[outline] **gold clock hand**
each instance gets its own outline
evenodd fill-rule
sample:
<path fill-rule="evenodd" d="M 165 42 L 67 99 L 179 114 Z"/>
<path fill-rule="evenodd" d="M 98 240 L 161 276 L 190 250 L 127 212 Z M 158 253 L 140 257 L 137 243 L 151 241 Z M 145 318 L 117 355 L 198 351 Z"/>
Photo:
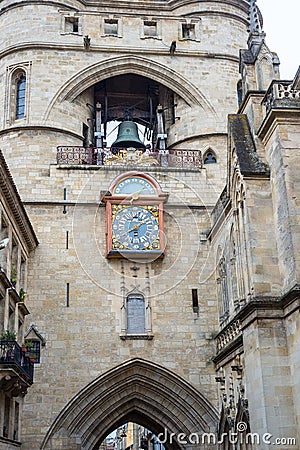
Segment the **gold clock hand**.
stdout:
<path fill-rule="evenodd" d="M 131 199 L 130 201 L 132 202 L 133 200 L 137 200 L 139 198 L 139 194 L 146 188 L 144 187 L 141 188 L 141 189 L 131 194 L 130 193 Z"/>
<path fill-rule="evenodd" d="M 134 196 L 140 194 L 144 189 L 144 187 L 143 187 L 137 191 L 133 193 L 132 192 L 132 196 Z"/>
<path fill-rule="evenodd" d="M 126 235 L 126 234 L 139 228 L 139 226 L 140 226 L 148 221 L 148 219 L 146 219 L 142 221 L 135 225 L 130 229 L 123 233 L 119 235 L 120 237 Z"/>

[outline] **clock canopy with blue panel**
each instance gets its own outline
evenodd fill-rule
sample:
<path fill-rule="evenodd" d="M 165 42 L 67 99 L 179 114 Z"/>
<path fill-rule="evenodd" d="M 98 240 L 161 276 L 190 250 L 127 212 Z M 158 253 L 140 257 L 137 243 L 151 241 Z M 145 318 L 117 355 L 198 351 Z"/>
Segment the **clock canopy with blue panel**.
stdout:
<path fill-rule="evenodd" d="M 148 181 L 148 180 L 141 176 L 130 176 L 118 182 L 113 191 L 113 194 L 118 195 L 125 195 L 137 193 L 143 195 L 156 195 L 156 190 L 155 186 Z"/>
<path fill-rule="evenodd" d="M 131 257 L 145 259 L 149 258 L 153 259 L 164 256 L 165 245 L 163 227 L 163 205 L 167 200 L 168 194 L 164 193 L 155 179 L 148 174 L 132 171 L 118 177 L 112 184 L 109 189 L 109 195 L 105 195 L 102 200 L 106 203 L 107 229 L 107 257 L 110 258 L 114 257 L 131 259 Z"/>

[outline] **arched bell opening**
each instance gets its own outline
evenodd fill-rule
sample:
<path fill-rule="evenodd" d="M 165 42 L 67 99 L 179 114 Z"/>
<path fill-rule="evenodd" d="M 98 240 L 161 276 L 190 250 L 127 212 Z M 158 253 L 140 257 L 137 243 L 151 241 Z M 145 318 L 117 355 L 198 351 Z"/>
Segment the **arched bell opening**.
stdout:
<path fill-rule="evenodd" d="M 175 121 L 175 103 L 173 91 L 155 80 L 133 73 L 127 73 L 102 80 L 93 86 L 92 102 L 87 104 L 91 116 L 87 122 L 89 138 L 85 135 L 85 143 L 97 147 L 111 147 L 115 155 L 118 148 L 127 148 L 131 147 L 138 148 L 143 151 L 147 148 L 158 148 L 160 141 L 166 139 L 166 132 Z"/>
<path fill-rule="evenodd" d="M 113 58 L 104 62 L 99 62 L 84 69 L 69 80 L 61 87 L 50 103 L 44 117 L 45 124 L 48 120 L 53 124 L 67 124 L 68 142 L 59 141 L 57 149 L 57 164 L 78 164 L 154 166 L 202 168 L 202 158 L 197 137 L 211 129 L 209 123 L 214 123 L 216 119 L 216 112 L 210 103 L 194 84 L 174 69 L 140 56 L 124 56 Z M 118 130 L 125 120 L 128 126 L 118 136 Z M 128 143 L 124 137 L 128 133 L 134 137 L 132 146 L 132 138 Z M 125 149 L 119 152 L 118 145 L 123 146 L 125 140 Z M 189 142 L 186 148 L 182 146 L 182 142 Z M 189 150 L 188 158 L 182 150 Z M 195 123 L 199 124 L 199 128 L 195 131 Z M 113 136 L 114 128 L 117 135 Z M 191 146 L 194 141 L 195 147 Z"/>
<path fill-rule="evenodd" d="M 53 450 L 59 441 L 61 450 L 74 450 L 79 448 L 86 450 L 98 450 L 99 446 L 104 439 L 116 429 L 130 422 L 137 423 L 149 430 L 156 435 L 162 433 L 168 437 L 164 445 L 167 450 L 188 449 L 192 446 L 188 440 L 191 433 L 201 435 L 205 433 L 215 433 L 218 420 L 216 411 L 200 392 L 175 373 L 157 364 L 136 358 L 122 364 L 100 376 L 78 393 L 72 399 L 61 412 L 50 428 L 41 446 L 41 450 Z M 186 436 L 186 442 L 182 442 L 182 435 Z M 215 450 L 214 446 L 210 445 L 209 450 Z"/>

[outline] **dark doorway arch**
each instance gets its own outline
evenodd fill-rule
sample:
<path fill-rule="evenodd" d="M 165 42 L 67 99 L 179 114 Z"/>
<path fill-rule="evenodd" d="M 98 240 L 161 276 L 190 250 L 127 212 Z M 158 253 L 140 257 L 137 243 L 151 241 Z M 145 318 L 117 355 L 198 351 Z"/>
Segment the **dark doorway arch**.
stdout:
<path fill-rule="evenodd" d="M 180 432 L 188 436 L 192 433 L 215 433 L 218 420 L 217 412 L 209 402 L 192 386 L 173 372 L 157 364 L 138 358 L 125 362 L 102 375 L 88 385 L 74 397 L 61 412 L 50 428 L 41 446 L 41 450 L 96 450 L 101 441 L 112 431 L 117 427 L 129 421 L 137 422 L 150 429 L 154 434 L 165 433 L 173 433 L 172 444 L 168 442 L 164 444 L 167 449 L 190 449 L 192 444 L 179 442 L 177 438 Z M 210 444 L 208 449 L 213 450 L 214 446 Z"/>

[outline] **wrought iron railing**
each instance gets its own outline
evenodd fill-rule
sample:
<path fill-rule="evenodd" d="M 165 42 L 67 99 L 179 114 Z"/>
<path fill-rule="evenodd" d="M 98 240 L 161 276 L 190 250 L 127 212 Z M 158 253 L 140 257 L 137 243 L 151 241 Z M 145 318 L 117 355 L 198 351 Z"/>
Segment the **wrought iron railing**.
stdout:
<path fill-rule="evenodd" d="M 7 367 L 8 366 L 15 365 L 28 377 L 31 382 L 33 381 L 34 366 L 29 357 L 25 353 L 16 341 L 0 341 L 0 370 L 3 366 Z"/>
<path fill-rule="evenodd" d="M 295 106 L 300 107 L 300 90 L 296 89 L 293 89 L 293 81 L 276 81 L 278 80 L 272 82 L 263 100 L 263 104 L 266 109 L 267 115 L 271 109 L 278 107 L 288 107 Z"/>
<path fill-rule="evenodd" d="M 97 148 L 91 147 L 87 148 L 83 147 L 59 146 L 57 149 L 57 164 L 62 165 L 96 165 L 115 166 L 119 165 L 124 166 L 153 166 L 168 167 L 184 169 L 201 169 L 203 164 L 201 151 L 197 150 L 181 149 L 157 150 L 132 149 L 120 148 Z"/>
<path fill-rule="evenodd" d="M 186 169 L 201 169 L 203 165 L 202 157 L 202 153 L 198 150 L 180 149 L 171 149 L 167 150 L 156 150 L 156 158 L 161 166 L 162 166 Z"/>
<path fill-rule="evenodd" d="M 57 164 L 76 165 L 86 165 L 97 164 L 98 156 L 98 152 L 93 148 L 77 147 L 61 146 L 57 148 Z"/>

